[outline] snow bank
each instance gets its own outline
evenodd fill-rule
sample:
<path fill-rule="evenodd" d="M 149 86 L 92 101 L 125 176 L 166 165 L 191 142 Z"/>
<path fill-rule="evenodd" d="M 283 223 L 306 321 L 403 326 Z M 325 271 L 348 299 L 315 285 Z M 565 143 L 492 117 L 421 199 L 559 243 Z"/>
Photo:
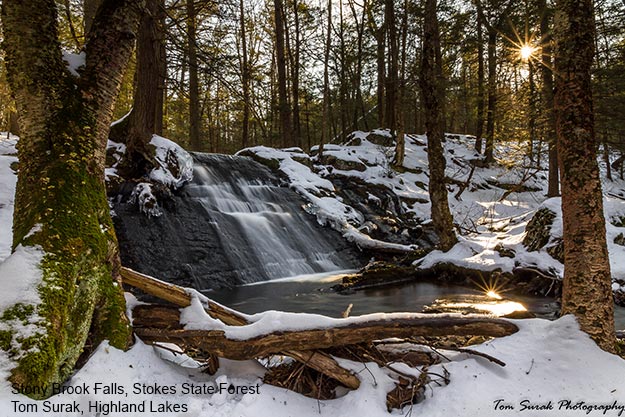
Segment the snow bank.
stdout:
<path fill-rule="evenodd" d="M 130 417 L 152 415 L 148 408 L 170 407 L 159 416 L 212 417 L 274 417 L 303 416 L 338 417 L 345 416 L 382 417 L 405 415 L 436 417 L 462 416 L 466 417 L 537 416 L 569 417 L 584 415 L 604 416 L 601 410 L 587 412 L 571 409 L 582 400 L 587 405 L 625 407 L 625 395 L 622 388 L 622 376 L 625 371 L 625 361 L 599 350 L 581 330 L 571 316 L 552 322 L 537 319 L 514 322 L 521 328 L 517 334 L 497 339 L 473 348 L 504 361 L 507 365 L 503 368 L 482 358 L 460 353 L 442 351 L 454 361 L 431 367 L 430 372 L 442 374 L 445 368 L 450 374 L 450 385 L 429 384 L 424 402 L 390 412 L 386 411 L 386 393 L 393 388 L 396 376 L 372 363 L 362 365 L 341 359 L 341 365 L 353 369 L 361 380 L 361 387 L 333 400 L 318 401 L 281 388 L 263 384 L 261 380 L 264 370 L 256 362 L 220 360 L 220 368 L 216 375 L 208 375 L 191 359 L 167 350 L 148 346 L 139 341 L 129 351 L 124 352 L 104 344 L 99 347 L 86 365 L 73 376 L 66 387 L 78 390 L 87 388 L 89 392 L 77 394 L 67 393 L 57 395 L 48 400 L 48 405 L 75 403 L 81 412 L 43 413 L 43 402 L 35 402 L 20 394 L 12 394 L 7 386 L 0 387 L 0 414 L 14 416 L 12 400 L 24 404 L 37 404 L 39 411 L 28 415 L 37 416 L 95 416 L 110 404 L 131 404 L 145 407 L 143 411 L 134 411 L 112 414 Z M 521 408 L 533 405 L 551 405 L 552 410 L 532 411 Z M 418 376 L 418 370 L 402 366 L 401 371 Z M 606 416 L 619 416 L 618 409 L 605 412 Z M 253 390 L 245 394 L 241 393 L 243 387 Z M 505 405 L 515 409 L 499 409 Z M 179 411 L 171 411 L 176 405 Z"/>

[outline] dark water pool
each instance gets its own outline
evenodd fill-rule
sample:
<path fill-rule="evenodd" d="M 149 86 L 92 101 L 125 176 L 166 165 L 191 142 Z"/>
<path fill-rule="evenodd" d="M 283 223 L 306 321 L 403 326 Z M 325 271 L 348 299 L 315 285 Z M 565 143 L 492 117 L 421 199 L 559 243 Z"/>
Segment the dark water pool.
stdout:
<path fill-rule="evenodd" d="M 356 291 L 348 294 L 341 294 L 331 290 L 332 285 L 336 284 L 342 275 L 327 274 L 264 282 L 252 285 L 240 286 L 230 290 L 207 291 L 206 295 L 217 301 L 230 307 L 249 314 L 270 310 L 313 313 L 339 317 L 352 303 L 351 316 L 377 312 L 421 312 L 433 308 L 438 311 L 463 311 L 474 312 L 478 311 L 499 315 L 524 308 L 539 317 L 553 319 L 557 317 L 559 306 L 555 299 L 549 297 L 525 296 L 502 294 L 502 301 L 489 297 L 477 288 L 455 285 L 444 285 L 428 282 L 415 282 L 394 286 Z M 625 329 L 625 308 L 617 306 L 615 316 L 617 329 Z"/>

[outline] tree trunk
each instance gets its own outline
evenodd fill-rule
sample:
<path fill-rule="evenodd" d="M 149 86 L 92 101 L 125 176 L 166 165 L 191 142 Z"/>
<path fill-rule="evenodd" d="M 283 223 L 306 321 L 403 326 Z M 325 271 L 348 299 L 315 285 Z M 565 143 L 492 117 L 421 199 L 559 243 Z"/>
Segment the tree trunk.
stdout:
<path fill-rule="evenodd" d="M 347 72 L 348 60 L 347 56 L 345 38 L 345 22 L 343 12 L 343 3 L 342 0 L 339 4 L 339 28 L 338 32 L 339 36 L 340 69 L 339 76 L 339 94 L 340 116 L 340 129 L 339 140 L 343 140 L 347 132 L 348 114 L 348 109 L 347 98 L 348 94 L 347 77 Z"/>
<path fill-rule="evenodd" d="M 366 16 L 366 5 L 363 4 L 362 9 L 362 14 L 360 22 L 358 21 L 355 2 L 354 0 L 349 0 L 349 4 L 353 18 L 355 21 L 357 37 L 356 68 L 355 73 L 352 79 L 352 90 L 355 94 L 355 103 L 352 110 L 353 111 L 352 128 L 353 131 L 358 130 L 359 122 L 359 112 L 361 112 L 365 125 L 366 130 L 366 114 L 365 105 L 362 93 L 362 78 L 364 57 L 363 48 L 364 35 Z"/>
<path fill-rule="evenodd" d="M 148 1 L 140 22 L 137 41 L 136 62 L 136 88 L 134 96 L 132 111 L 128 118 L 128 131 L 126 139 L 127 149 L 120 167 L 125 177 L 138 178 L 148 173 L 154 165 L 154 148 L 148 145 L 156 129 L 159 100 L 161 78 L 161 54 L 162 50 L 159 38 L 158 21 L 160 7 L 158 1 Z"/>
<path fill-rule="evenodd" d="M 389 48 L 388 55 L 389 56 L 385 90 L 386 94 L 385 103 L 385 126 L 391 130 L 391 134 L 395 134 L 397 128 L 396 124 L 397 100 L 398 62 L 399 51 L 398 44 L 396 22 L 394 4 L 394 0 L 385 0 L 385 26 L 387 30 L 387 40 Z"/>
<path fill-rule="evenodd" d="M 124 69 L 132 51 L 139 17 L 140 2 L 104 0 L 94 20 L 85 50 L 86 62 L 79 78 L 72 76 L 63 61 L 56 23 L 56 2 L 49 0 L 18 1 L 5 0 L 1 6 L 8 79 L 20 113 L 21 133 L 18 150 L 20 160 L 14 217 L 13 256 L 37 253 L 41 279 L 38 289 L 40 301 L 23 303 L 19 300 L 2 315 L 20 317 L 18 324 L 38 316 L 35 335 L 20 339 L 20 329 L 7 320 L 5 334 L 10 338 L 8 346 L 22 346 L 6 353 L 16 362 L 9 378 L 13 384 L 51 387 L 43 396 L 50 395 L 52 382 L 60 383 L 70 375 L 87 339 L 95 346 L 104 338 L 110 339 L 112 345 L 123 348 L 129 343 L 130 329 L 124 314 L 125 306 L 118 275 L 119 263 L 117 244 L 107 202 L 103 178 L 106 145 L 114 101 L 119 91 Z"/>
<path fill-rule="evenodd" d="M 327 23 L 325 44 L 324 59 L 323 91 L 323 111 L 322 126 L 321 139 L 319 147 L 318 158 L 319 162 L 323 164 L 323 158 L 324 144 L 328 142 L 330 134 L 330 102 L 329 79 L 329 60 L 332 41 L 332 0 L 328 0 L 327 9 Z"/>
<path fill-rule="evenodd" d="M 482 19 L 481 17 L 482 13 L 478 11 L 477 28 L 478 56 L 477 55 L 478 62 L 477 79 L 478 77 L 477 106 L 476 137 L 475 149 L 479 154 L 482 150 L 484 119 L 484 53 Z"/>
<path fill-rule="evenodd" d="M 191 150 L 198 151 L 202 150 L 200 122 L 199 85 L 198 76 L 198 59 L 197 55 L 196 12 L 194 0 L 186 0 L 187 16 L 187 44 L 189 65 L 189 141 Z"/>
<path fill-rule="evenodd" d="M 546 0 L 540 0 L 539 7 L 541 11 L 541 19 L 540 24 L 542 52 L 541 56 L 542 90 L 542 94 L 544 103 L 542 111 L 546 120 L 544 128 L 545 136 L 548 146 L 549 163 L 548 178 L 548 197 L 555 197 L 560 194 L 559 187 L 559 183 L 557 141 L 555 129 L 554 102 L 553 74 L 552 67 L 550 25 L 549 26 L 550 14 Z"/>
<path fill-rule="evenodd" d="M 368 26 L 376 41 L 376 57 L 377 79 L 376 106 L 377 110 L 378 122 L 378 127 L 384 127 L 386 123 L 385 106 L 385 51 L 386 45 L 385 41 L 386 37 L 386 30 L 384 22 L 378 28 L 376 25 L 372 9 L 373 5 L 369 3 L 365 0 L 363 7 L 367 7 L 368 22 Z"/>
<path fill-rule="evenodd" d="M 239 4 L 241 40 L 241 71 L 243 95 L 242 134 L 241 143 L 243 149 L 249 146 L 249 132 L 250 110 L 250 70 L 248 61 L 247 38 L 244 1 L 240 0 Z"/>
<path fill-rule="evenodd" d="M 122 267 L 121 272 L 125 284 L 133 286 L 162 299 L 181 307 L 191 306 L 191 297 L 185 289 L 130 270 Z M 317 351 L 286 351 L 285 354 L 310 367 L 334 378 L 349 388 L 356 389 L 360 383 L 357 377 L 338 365 L 332 357 L 325 353 Z M 207 299 L 205 312 L 210 316 L 221 321 L 228 326 L 241 326 L 249 324 L 248 320 L 241 314 L 211 301 Z"/>
<path fill-rule="evenodd" d="M 495 112 L 497 97 L 496 98 L 497 90 L 497 82 L 496 71 L 497 67 L 496 54 L 496 47 L 497 33 L 493 28 L 489 28 L 488 33 L 488 98 L 487 121 L 486 143 L 485 152 L 485 159 L 488 164 L 494 162 L 495 122 Z"/>
<path fill-rule="evenodd" d="M 291 65 L 292 81 L 291 79 L 292 91 L 293 126 L 294 146 L 302 147 L 301 128 L 300 118 L 299 93 L 300 86 L 299 83 L 301 44 L 301 36 L 300 32 L 299 11 L 298 9 L 299 5 L 298 0 L 293 0 L 295 37 L 294 41 L 293 60 Z"/>
<path fill-rule="evenodd" d="M 13 134 L 18 136 L 20 135 L 19 130 L 18 116 L 16 112 L 10 110 L 9 115 L 9 119 L 8 128 L 9 132 Z"/>
<path fill-rule="evenodd" d="M 397 135 L 395 151 L 395 157 L 394 164 L 401 167 L 404 163 L 405 155 L 405 113 L 403 109 L 404 94 L 405 88 L 406 66 L 406 50 L 408 22 L 407 23 L 408 11 L 408 0 L 404 0 L 404 7 L 401 28 L 401 62 L 398 86 L 398 105 L 396 110 L 397 116 L 396 120 L 397 128 Z"/>
<path fill-rule="evenodd" d="M 274 14 L 276 41 L 275 50 L 276 48 L 276 59 L 278 78 L 278 98 L 279 114 L 281 130 L 281 138 L 280 142 L 281 146 L 287 147 L 292 145 L 292 131 L 290 109 L 287 96 L 287 81 L 285 51 L 285 40 L 283 14 L 283 4 L 282 0 L 274 0 Z"/>
<path fill-rule="evenodd" d="M 352 322 L 345 318 L 342 323 L 329 327 L 296 331 L 280 330 L 244 339 L 228 337 L 223 330 L 191 330 L 148 327 L 138 327 L 135 332 L 145 343 L 173 343 L 184 348 L 203 351 L 221 357 L 233 360 L 248 360 L 288 352 L 307 351 L 367 343 L 377 340 L 392 338 L 429 337 L 456 335 L 457 336 L 479 336 L 502 337 L 517 333 L 518 327 L 511 322 L 501 319 L 482 317 L 484 318 L 444 317 L 432 315 L 432 317 L 418 317 L 371 320 Z M 173 309 L 168 311 L 170 320 L 174 320 L 180 313 Z"/>
<path fill-rule="evenodd" d="M 536 140 L 536 122 L 535 99 L 535 83 L 534 79 L 535 75 L 535 66 L 530 56 L 528 60 L 528 75 L 529 89 L 528 112 L 528 129 L 529 133 L 527 154 L 530 162 L 530 166 L 533 166 L 535 162 L 535 157 L 534 143 Z M 538 161 L 540 161 L 540 155 L 538 155 Z M 538 151 L 540 153 L 540 147 Z"/>
<path fill-rule="evenodd" d="M 158 6 L 156 20 L 157 18 L 157 39 L 160 49 L 158 64 L 158 68 L 159 74 L 158 78 L 156 110 L 156 117 L 154 129 L 154 133 L 160 136 L 163 136 L 164 124 L 164 116 L 166 94 L 167 66 L 166 39 L 166 20 L 167 14 L 165 8 L 165 0 L 157 0 Z"/>
<path fill-rule="evenodd" d="M 445 180 L 445 170 L 446 162 L 442 146 L 444 140 L 442 103 L 444 102 L 444 82 L 442 70 L 442 60 L 440 46 L 440 35 L 436 12 L 437 8 L 436 0 L 426 0 L 425 4 L 423 46 L 421 74 L 421 87 L 425 113 L 425 121 L 428 140 L 428 162 L 430 170 L 429 189 L 432 221 L 440 241 L 439 246 L 441 250 L 446 251 L 455 245 L 457 239 L 454 231 L 453 220 L 448 204 L 448 198 Z"/>
<path fill-rule="evenodd" d="M 593 61 L 595 32 L 592 0 L 557 0 L 554 29 L 556 87 L 555 106 L 562 193 L 564 256 L 564 276 L 562 298 L 562 314 L 575 314 L 582 330 L 589 334 L 601 348 L 609 352 L 615 352 L 615 336 L 613 302 L 610 267 L 606 241 L 606 232 L 600 176 L 596 155 L 597 145 L 594 128 L 591 82 L 591 68 Z"/>

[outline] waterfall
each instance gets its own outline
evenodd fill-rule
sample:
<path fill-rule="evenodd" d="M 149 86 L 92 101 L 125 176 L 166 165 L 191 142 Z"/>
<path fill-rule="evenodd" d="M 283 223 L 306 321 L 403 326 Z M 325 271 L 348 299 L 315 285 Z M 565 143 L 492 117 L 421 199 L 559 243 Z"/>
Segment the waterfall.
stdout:
<path fill-rule="evenodd" d="M 358 268 L 364 263 L 364 256 L 335 231 L 318 225 L 315 217 L 305 212 L 301 207 L 307 203 L 268 168 L 248 158 L 194 153 L 194 179 L 171 193 L 166 191 L 157 196 L 160 216 L 149 217 L 142 213 L 130 197 L 137 183 L 131 182 L 120 185 L 118 193 L 110 197 L 122 263 L 126 266 L 170 282 L 203 290 L 232 287 L 237 285 L 299 275 Z"/>
<path fill-rule="evenodd" d="M 350 264 L 339 257 L 330 241 L 333 237 L 315 223 L 315 219 L 301 209 L 302 201 L 288 188 L 280 185 L 278 180 L 263 166 L 245 157 L 199 154 L 195 156 L 194 180 L 184 188 L 185 197 L 198 201 L 204 209 L 212 227 L 210 232 L 218 236 L 230 264 L 234 266 L 240 282 L 247 283 L 299 275 L 333 271 L 349 268 Z"/>

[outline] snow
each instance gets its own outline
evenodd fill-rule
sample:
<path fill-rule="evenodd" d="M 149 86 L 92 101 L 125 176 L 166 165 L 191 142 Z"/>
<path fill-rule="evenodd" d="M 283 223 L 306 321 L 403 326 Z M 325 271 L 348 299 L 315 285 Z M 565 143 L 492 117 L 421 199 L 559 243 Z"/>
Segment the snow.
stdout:
<path fill-rule="evenodd" d="M 17 163 L 16 150 L 17 137 L 0 131 L 0 262 L 9 256 L 11 252 L 12 236 L 12 228 L 14 201 L 14 196 L 17 177 L 15 173 L 11 168 L 12 164 Z"/>
<path fill-rule="evenodd" d="M 130 203 L 134 203 L 138 204 L 140 211 L 145 214 L 152 217 L 158 217 L 162 215 L 162 212 L 159 207 L 158 202 L 152 191 L 152 184 L 148 183 L 140 183 L 135 186 L 130 198 Z"/>
<path fill-rule="evenodd" d="M 0 305 L 0 313 L 17 304 L 36 306 L 41 302 L 38 292 L 38 288 L 42 278 L 41 271 L 39 265 L 45 253 L 38 247 L 25 247 L 18 245 L 14 252 L 0 263 Z M 41 320 L 35 311 L 25 320 L 16 318 L 0 321 L 0 332 L 10 331 L 13 335 L 11 343 L 11 347 L 18 350 L 22 349 L 19 341 L 42 332 Z M 0 350 L 0 391 L 4 391 L 7 387 L 6 379 L 14 365 L 13 361 L 9 358 L 4 350 Z"/>
<path fill-rule="evenodd" d="M 155 149 L 155 159 L 156 165 L 149 174 L 149 179 L 153 181 L 175 189 L 180 187 L 193 178 L 193 159 L 191 155 L 179 145 L 172 141 L 157 135 L 153 135 L 150 143 Z M 108 181 L 118 176 L 117 170 L 117 166 L 123 155 L 126 151 L 126 145 L 122 143 L 118 143 L 108 140 L 107 147 L 108 152 L 112 154 L 114 161 L 111 166 L 106 168 L 105 175 Z M 121 119 L 113 123 L 113 125 L 119 123 L 129 115 L 127 114 Z"/>
<path fill-rule="evenodd" d="M 156 152 L 155 156 L 158 166 L 153 169 L 149 175 L 151 179 L 160 183 L 174 188 L 178 188 L 193 178 L 193 160 L 190 154 L 177 144 L 170 140 L 157 135 L 153 135 L 150 144 L 156 148 Z"/>
<path fill-rule="evenodd" d="M 425 402 L 389 412 L 386 408 L 386 393 L 394 387 L 398 375 L 373 363 L 362 364 L 340 359 L 341 365 L 354 371 L 362 382 L 360 388 L 353 391 L 340 390 L 338 399 L 319 401 L 261 382 L 265 369 L 257 362 L 220 360 L 220 368 L 214 376 L 206 373 L 197 361 L 181 353 L 174 344 L 154 348 L 136 340 L 132 348 L 124 352 L 103 342 L 85 365 L 75 373 L 65 386 L 65 391 L 45 401 L 34 401 L 14 391 L 6 380 L 13 365 L 0 350 L 0 416 L 134 416 L 235 417 L 340 416 L 378 417 L 415 415 L 432 417 L 547 416 L 562 417 L 586 415 L 620 416 L 625 413 L 625 392 L 621 381 L 625 371 L 625 360 L 602 351 L 579 328 L 573 317 L 567 316 L 553 322 L 537 319 L 513 321 L 520 329 L 518 333 L 471 347 L 507 363 L 503 368 L 483 358 L 457 352 L 441 351 L 451 361 L 432 366 L 427 371 L 440 375 L 449 371 L 450 385 L 432 383 L 427 387 Z M 520 261 L 557 269 L 559 263 L 543 252 L 529 253 L 523 250 L 521 242 L 527 222 L 539 207 L 549 207 L 560 217 L 557 199 L 546 200 L 541 192 L 514 193 L 499 202 L 503 189 L 468 187 L 460 201 L 449 198 L 455 218 L 477 231 L 461 236 L 459 243 L 447 254 L 432 252 L 421 265 L 447 260 L 473 267 L 508 269 Z M 11 224 L 15 175 L 9 166 L 16 160 L 13 138 L 11 143 L 0 140 L 0 262 L 0 312 L 15 302 L 38 304 L 36 287 L 41 278 L 37 265 L 44 254 L 39 249 L 19 246 L 10 257 Z M 291 158 L 298 150 L 281 153 L 280 167 L 290 176 L 292 186 L 310 198 L 311 209 L 328 222 L 333 222 L 347 230 L 360 227 L 363 220 L 357 211 L 338 200 L 330 183 L 323 176 L 324 166 L 315 171 Z M 270 330 L 312 328 L 330 324 L 355 322 L 364 318 L 339 319 L 271 311 L 245 317 L 253 324 L 234 329 L 208 317 L 203 310 L 203 296 L 191 291 L 193 303 L 181 313 L 188 327 L 225 329 L 230 337 L 247 338 Z M 351 170 L 348 174 L 393 188 L 399 193 L 414 193 L 428 197 L 422 188 L 414 186 L 415 181 L 427 182 L 427 175 L 415 173 L 426 166 L 427 156 L 424 151 L 425 138 L 411 135 L 408 141 L 406 166 L 415 171 L 390 175 L 377 167 L 360 171 Z M 385 157 L 385 150 L 363 141 L 362 152 L 355 147 L 346 151 L 328 144 L 328 151 L 355 162 L 356 157 L 366 165 Z M 607 230 L 613 269 L 619 280 L 613 283 L 613 289 L 623 289 L 623 248 L 613 243 L 613 238 L 625 228 L 608 223 Z M 513 181 L 519 175 L 500 166 L 475 172 L 471 185 L 484 184 L 486 179 Z M 468 137 L 459 137 L 444 144 L 449 154 L 461 161 L 475 156 L 466 144 Z M 607 197 L 605 207 L 606 218 L 625 214 L 625 202 L 615 197 Z M 186 170 L 189 159 L 166 142 L 156 139 L 157 146 L 170 150 Z M 499 242 L 517 251 L 515 259 L 503 258 L 493 249 Z M 451 163 L 447 175 L 463 180 L 468 174 L 466 167 Z M 417 203 L 408 208 L 428 220 L 428 204 Z M 35 316 L 31 322 L 16 328 L 25 335 L 38 331 Z M 168 184 L 176 185 L 182 176 L 162 171 L 162 177 Z M 419 375 L 418 369 L 396 364 L 403 373 Z M 116 412 L 110 407 L 130 404 L 135 410 Z M 615 180 L 609 191 L 617 196 L 623 184 Z M 403 315 L 399 313 L 368 316 L 390 320 Z M 140 303 L 128 293 L 126 297 L 129 309 Z M 557 237 L 560 226 L 557 219 L 551 231 Z M 528 405 L 543 406 L 543 410 L 528 410 Z M 279 151 L 262 150 L 274 157 Z M 67 410 L 73 404 L 79 411 Z"/>
<path fill-rule="evenodd" d="M 86 53 L 83 51 L 77 54 L 67 51 L 63 51 L 63 59 L 66 63 L 68 69 L 70 73 L 76 77 L 80 76 L 79 72 L 81 67 L 85 66 L 86 57 Z"/>

